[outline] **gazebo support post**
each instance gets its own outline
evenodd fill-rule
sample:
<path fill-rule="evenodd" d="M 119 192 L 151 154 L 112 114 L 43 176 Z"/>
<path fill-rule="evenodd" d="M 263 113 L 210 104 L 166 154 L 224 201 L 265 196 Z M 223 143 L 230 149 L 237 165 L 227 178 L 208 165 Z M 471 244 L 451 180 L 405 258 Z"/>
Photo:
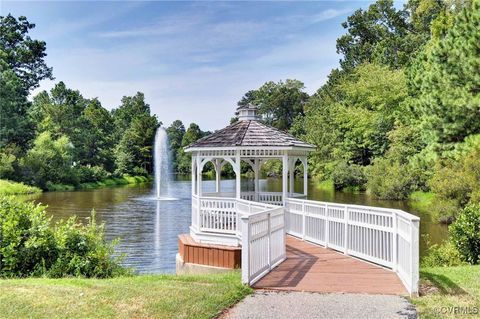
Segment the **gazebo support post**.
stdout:
<path fill-rule="evenodd" d="M 254 187 L 255 197 L 255 201 L 258 201 L 259 199 L 259 177 L 260 163 L 260 159 L 256 158 L 254 160 L 254 168 L 253 166 L 254 174 Z"/>
<path fill-rule="evenodd" d="M 201 159 L 198 155 L 196 158 L 197 170 L 196 168 L 197 178 L 197 193 L 198 197 L 201 197 L 202 195 L 202 173 L 203 169 L 201 166 Z"/>
<path fill-rule="evenodd" d="M 293 197 L 294 191 L 294 174 L 296 158 L 290 158 L 289 163 L 289 197 Z"/>
<path fill-rule="evenodd" d="M 214 165 L 216 173 L 216 191 L 217 195 L 220 195 L 221 189 L 221 168 L 222 166 L 221 159 L 216 158 L 218 159 L 215 159 Z"/>
<path fill-rule="evenodd" d="M 283 205 L 285 206 L 288 192 L 287 187 L 288 189 L 288 155 L 286 154 L 284 154 L 282 160 L 282 197 Z"/>
<path fill-rule="evenodd" d="M 303 166 L 303 194 L 306 198 L 308 194 L 308 165 L 307 158 L 305 157 L 301 159 Z"/>
<path fill-rule="evenodd" d="M 196 157 L 192 156 L 191 167 L 191 179 L 192 195 L 196 195 L 196 161 Z"/>
<path fill-rule="evenodd" d="M 236 177 L 236 197 L 237 199 L 241 199 L 241 164 L 240 152 L 238 149 L 236 152 L 235 161 L 235 165 L 234 169 Z"/>

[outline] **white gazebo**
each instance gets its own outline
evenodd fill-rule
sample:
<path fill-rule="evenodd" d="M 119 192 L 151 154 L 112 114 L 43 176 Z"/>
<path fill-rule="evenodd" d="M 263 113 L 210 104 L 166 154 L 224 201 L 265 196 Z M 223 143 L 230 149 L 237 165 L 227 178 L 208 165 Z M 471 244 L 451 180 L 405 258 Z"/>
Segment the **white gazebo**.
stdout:
<path fill-rule="evenodd" d="M 307 156 L 315 147 L 286 133 L 261 123 L 256 116 L 256 107 L 248 105 L 238 109 L 239 121 L 192 144 L 185 150 L 192 153 L 192 220 L 189 234 L 179 235 L 179 252 L 177 256 L 177 273 L 201 273 L 242 267 L 242 282 L 252 285 L 279 265 L 287 258 L 287 234 L 294 240 L 303 240 L 341 252 L 346 255 L 362 259 L 390 269 L 398 275 L 408 292 L 412 295 L 418 293 L 419 263 L 419 218 L 400 210 L 387 208 L 352 205 L 303 199 L 307 194 Z M 282 192 L 265 192 L 260 189 L 259 179 L 261 164 L 270 159 L 282 160 Z M 225 192 L 221 190 L 220 179 L 221 168 L 227 163 L 231 165 L 236 176 L 235 192 Z M 214 192 L 204 192 L 202 186 L 202 170 L 209 161 L 216 169 L 216 186 Z M 241 161 L 250 165 L 254 172 L 254 191 L 241 191 Z M 303 164 L 304 184 L 300 193 L 296 193 L 294 187 L 294 169 L 298 161 Z"/>
<path fill-rule="evenodd" d="M 307 164 L 307 154 L 314 150 L 314 146 L 299 140 L 287 133 L 266 125 L 259 121 L 257 114 L 257 107 L 248 105 L 237 109 L 238 121 L 201 139 L 187 147 L 185 151 L 192 153 L 192 222 L 190 235 L 197 241 L 233 245 L 239 245 L 237 215 L 234 220 L 228 221 L 222 220 L 228 212 L 228 202 L 233 208 L 235 201 L 242 200 L 284 206 L 286 198 L 305 198 L 307 194 L 308 169 Z M 264 162 L 273 159 L 282 160 L 282 192 L 261 192 L 259 183 L 261 166 Z M 221 171 L 223 166 L 228 163 L 231 165 L 236 177 L 235 193 L 222 192 L 221 185 Z M 204 192 L 202 188 L 202 173 L 204 166 L 209 162 L 213 163 L 216 173 L 216 185 L 215 192 Z M 250 165 L 254 173 L 254 191 L 242 192 L 241 185 L 241 160 Z M 303 189 L 301 193 L 296 193 L 294 189 L 294 175 L 295 167 L 298 160 L 303 166 Z M 225 222 L 231 222 L 235 224 L 230 231 L 225 232 Z M 223 216 L 220 224 L 218 215 L 219 211 Z M 211 215 L 214 210 L 217 217 L 204 215 Z"/>

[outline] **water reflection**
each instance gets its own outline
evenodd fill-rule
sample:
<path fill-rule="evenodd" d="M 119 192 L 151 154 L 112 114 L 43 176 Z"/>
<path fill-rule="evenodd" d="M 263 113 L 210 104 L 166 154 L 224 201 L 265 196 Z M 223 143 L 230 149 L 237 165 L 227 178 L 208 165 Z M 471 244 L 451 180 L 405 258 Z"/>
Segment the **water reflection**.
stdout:
<path fill-rule="evenodd" d="M 154 194 L 153 186 L 149 184 L 132 187 L 122 187 L 70 192 L 55 192 L 42 194 L 37 200 L 49 206 L 48 211 L 52 216 L 54 220 L 65 219 L 76 214 L 81 219 L 89 217 L 92 210 L 96 211 L 97 219 L 105 224 L 106 237 L 109 241 L 120 237 L 120 243 L 117 247 L 118 251 L 126 253 L 125 264 L 142 273 L 170 273 L 175 271 L 175 255 L 177 251 L 177 234 L 188 233 L 191 220 L 191 184 L 188 179 L 172 181 L 171 186 L 172 196 L 179 199 L 174 201 L 156 201 L 151 199 Z M 399 208 L 421 217 L 421 234 L 429 233 L 432 243 L 439 242 L 445 238 L 447 233 L 446 228 L 431 221 L 429 215 L 425 212 L 420 211 L 407 202 L 395 201 L 382 201 L 376 200 L 364 194 L 357 194 L 327 191 L 317 188 L 315 182 L 309 182 L 309 199 L 366 205 Z M 260 189 L 267 191 L 281 191 L 281 179 L 267 179 L 260 182 Z M 233 192 L 235 188 L 235 180 L 223 180 L 221 186 L 223 192 Z M 204 192 L 215 191 L 215 181 L 204 181 Z M 253 190 L 253 181 L 244 180 L 242 184 L 242 190 Z M 295 181 L 295 192 L 302 192 L 303 182 L 301 178 Z M 421 240 L 421 255 L 426 251 L 425 242 Z"/>

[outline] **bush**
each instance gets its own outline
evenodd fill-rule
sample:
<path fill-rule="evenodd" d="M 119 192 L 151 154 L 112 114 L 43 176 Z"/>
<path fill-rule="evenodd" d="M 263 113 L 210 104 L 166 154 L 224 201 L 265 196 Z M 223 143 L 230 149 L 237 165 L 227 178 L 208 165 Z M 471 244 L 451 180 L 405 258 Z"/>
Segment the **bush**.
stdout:
<path fill-rule="evenodd" d="M 57 277 L 74 276 L 102 278 L 113 277 L 119 275 L 126 274 L 126 270 L 120 266 L 117 258 L 112 257 L 114 254 L 114 247 L 115 243 L 108 244 L 104 242 L 104 230 L 103 225 L 98 226 L 95 221 L 95 216 L 93 213 L 86 227 L 78 223 L 75 217 L 70 218 L 66 223 L 58 224 L 55 230 L 55 236 L 58 252 L 58 257 L 48 272 L 49 277 Z"/>
<path fill-rule="evenodd" d="M 367 186 L 370 192 L 376 197 L 382 199 L 390 199 L 399 200 L 408 198 L 414 189 L 414 176 L 408 164 L 402 164 L 397 161 L 393 161 L 388 159 L 379 159 L 374 161 L 373 165 L 368 169 L 368 181 Z"/>
<path fill-rule="evenodd" d="M 457 217 L 456 221 L 449 227 L 449 229 L 452 241 L 458 250 L 463 260 L 471 264 L 478 264 L 480 261 L 480 204 L 470 204 L 463 209 Z"/>
<path fill-rule="evenodd" d="M 109 178 L 111 174 L 106 171 L 102 166 L 79 166 L 75 168 L 79 183 L 91 183 L 104 180 L 105 179 Z"/>
<path fill-rule="evenodd" d="M 354 164 L 349 164 L 345 162 L 339 162 L 333 169 L 331 173 L 331 178 L 333 182 L 334 186 L 336 190 L 350 189 L 357 190 L 365 190 L 365 186 L 367 179 L 362 166 Z"/>
<path fill-rule="evenodd" d="M 432 245 L 429 249 L 428 255 L 423 258 L 422 262 L 422 266 L 427 267 L 435 267 L 442 266 L 447 267 L 456 266 L 460 265 L 464 263 L 459 252 L 456 247 L 450 240 L 440 245 Z"/>
<path fill-rule="evenodd" d="M 58 222 L 54 228 L 50 224 L 50 218 L 47 218 L 44 207 L 30 203 L 16 201 L 13 197 L 0 197 L 0 275 L 6 277 L 22 277 L 43 275 L 53 277 L 75 276 L 104 278 L 129 273 L 120 264 L 119 258 L 114 256 L 114 244 L 107 243 L 104 239 L 103 226 L 96 225 L 94 215 L 90 218 L 88 225 L 84 226 L 78 223 L 74 217 L 66 222 Z"/>
<path fill-rule="evenodd" d="M 14 155 L 1 152 L 0 153 L 0 179 L 4 178 L 5 179 L 11 178 L 12 177 L 14 173 L 14 169 L 13 164 L 15 162 L 16 158 Z"/>
<path fill-rule="evenodd" d="M 44 208 L 32 203 L 17 202 L 11 197 L 1 197 L 0 202 L 0 273 L 2 276 L 15 277 L 23 277 L 42 273 L 52 265 L 58 256 L 58 250 L 55 241 L 54 232 L 49 226 L 50 221 L 46 216 Z"/>
<path fill-rule="evenodd" d="M 480 147 L 477 146 L 468 150 L 463 150 L 459 153 L 454 153 L 453 158 L 441 160 L 437 162 L 433 176 L 429 182 L 431 189 L 443 203 L 445 203 L 451 208 L 447 211 L 447 215 L 454 216 L 456 212 L 460 210 L 470 203 L 476 203 L 480 202 L 480 162 L 478 159 L 480 156 Z"/>
<path fill-rule="evenodd" d="M 19 195 L 30 194 L 41 193 L 41 189 L 38 188 L 33 186 L 26 185 L 22 183 L 19 183 L 6 180 L 0 180 L 0 196 L 13 195 Z"/>

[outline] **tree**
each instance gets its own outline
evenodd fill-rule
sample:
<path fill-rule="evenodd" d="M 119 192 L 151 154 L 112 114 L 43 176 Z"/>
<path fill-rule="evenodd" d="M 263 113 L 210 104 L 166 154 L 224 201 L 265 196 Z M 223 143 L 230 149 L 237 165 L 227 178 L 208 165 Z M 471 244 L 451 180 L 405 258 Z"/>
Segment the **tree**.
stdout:
<path fill-rule="evenodd" d="M 59 82 L 49 92 L 43 91 L 34 97 L 32 107 L 29 114 L 33 122 L 37 124 L 37 130 L 40 132 L 49 131 L 55 137 L 62 135 L 68 136 L 75 145 L 78 134 L 80 134 L 81 126 L 79 123 L 82 113 L 88 104 L 88 100 L 84 99 L 79 91 L 67 88 L 64 82 Z"/>
<path fill-rule="evenodd" d="M 29 31 L 36 26 L 28 21 L 26 17 L 21 16 L 17 19 L 10 14 L 6 16 L 0 16 L 0 47 L 1 57 L 15 73 L 22 82 L 24 89 L 28 91 L 39 86 L 39 82 L 44 79 L 53 79 L 52 72 L 52 68 L 48 67 L 44 59 L 46 56 L 46 44 L 44 41 L 34 40 L 28 35 Z"/>
<path fill-rule="evenodd" d="M 477 0 L 470 8 L 463 9 L 460 13 L 456 14 L 453 25 L 443 38 L 432 40 L 418 57 L 409 72 L 409 82 L 412 96 L 410 104 L 417 119 L 417 125 L 421 126 L 424 132 L 432 132 L 431 143 L 449 144 L 463 141 L 467 135 L 480 133 L 480 123 L 477 119 L 480 111 L 480 60 L 478 43 L 480 43 L 480 5 Z"/>
<path fill-rule="evenodd" d="M 166 129 L 169 140 L 170 148 L 172 156 L 173 170 L 175 173 L 178 169 L 178 153 L 182 145 L 183 137 L 185 133 L 185 128 L 181 120 L 176 120 Z"/>
<path fill-rule="evenodd" d="M 159 124 L 155 116 L 151 116 L 148 114 L 142 114 L 135 117 L 128 128 L 124 133 L 115 152 L 116 158 L 117 174 L 123 174 L 146 175 L 152 172 L 153 163 L 152 149 L 153 151 L 153 142 L 156 130 Z"/>
<path fill-rule="evenodd" d="M 150 114 L 150 106 L 145 101 L 145 97 L 143 93 L 138 92 L 133 96 L 125 96 L 122 98 L 120 107 L 111 111 L 115 122 L 116 132 L 118 138 L 128 129 L 132 121 L 138 116 L 145 114 Z"/>
<path fill-rule="evenodd" d="M 394 5 L 393 0 L 378 0 L 366 10 L 358 9 L 341 25 L 348 30 L 346 34 L 337 39 L 337 52 L 344 55 L 340 63 L 344 70 L 350 71 L 360 64 L 367 62 L 381 63 L 394 68 L 400 68 L 407 65 L 416 52 L 430 39 L 430 24 L 442 11 L 445 5 L 439 0 L 410 0 L 403 9 L 397 10 Z"/>
<path fill-rule="evenodd" d="M 262 117 L 262 121 L 281 130 L 289 130 L 297 116 L 303 116 L 303 109 L 305 104 L 309 97 L 309 95 L 303 91 L 305 87 L 303 83 L 297 80 L 287 79 L 285 82 L 281 81 L 277 83 L 271 81 L 266 83 L 256 90 L 248 91 L 237 104 L 243 106 L 250 103 L 259 106 L 259 110 L 258 114 Z"/>
<path fill-rule="evenodd" d="M 122 99 L 122 105 L 118 108 L 112 111 L 115 127 L 115 139 L 120 141 L 115 151 L 116 174 L 120 174 L 129 173 L 127 174 L 145 175 L 152 172 L 153 163 L 152 162 L 153 157 L 152 154 L 155 132 L 160 124 L 155 116 L 150 115 L 150 106 L 145 101 L 143 93 L 137 92 L 136 96 L 124 96 Z"/>
<path fill-rule="evenodd" d="M 13 71 L 6 68 L 6 64 L 0 60 L 0 146 L 0 150 L 10 144 L 14 144 L 26 150 L 28 142 L 34 137 L 34 127 L 26 114 L 31 104 L 27 99 L 27 93 L 24 89 L 20 80 Z"/>
<path fill-rule="evenodd" d="M 75 177 L 72 170 L 73 162 L 73 155 L 72 157 L 73 146 L 66 136 L 60 136 L 55 140 L 49 132 L 42 132 L 35 140 L 31 149 L 27 152 L 26 157 L 22 159 L 21 164 L 24 176 L 24 180 L 29 184 L 38 186 L 46 190 L 52 183 L 72 184 L 76 183 Z"/>
<path fill-rule="evenodd" d="M 84 124 L 82 137 L 82 148 L 79 152 L 79 157 L 82 164 L 94 166 L 103 166 L 107 171 L 112 172 L 114 168 L 114 149 L 116 144 L 114 137 L 115 126 L 110 112 L 105 109 L 97 99 L 93 99 L 83 111 L 81 117 Z"/>
<path fill-rule="evenodd" d="M 312 97 L 306 108 L 305 127 L 307 141 L 319 146 L 315 155 L 316 163 L 336 161 L 346 161 L 353 164 L 368 165 L 374 157 L 382 156 L 388 148 L 388 133 L 393 129 L 395 120 L 400 114 L 400 104 L 406 97 L 407 93 L 405 80 L 402 71 L 394 71 L 384 66 L 373 64 L 363 64 L 355 69 L 351 75 L 339 75 L 327 84 L 328 92 L 322 90 Z M 319 166 L 320 171 L 325 169 Z"/>
<path fill-rule="evenodd" d="M 178 172 L 185 174 L 191 172 L 191 153 L 185 153 L 184 149 L 205 135 L 200 129 L 198 125 L 192 122 L 189 127 L 185 133 L 182 140 L 182 146 L 179 150 L 178 155 Z"/>

